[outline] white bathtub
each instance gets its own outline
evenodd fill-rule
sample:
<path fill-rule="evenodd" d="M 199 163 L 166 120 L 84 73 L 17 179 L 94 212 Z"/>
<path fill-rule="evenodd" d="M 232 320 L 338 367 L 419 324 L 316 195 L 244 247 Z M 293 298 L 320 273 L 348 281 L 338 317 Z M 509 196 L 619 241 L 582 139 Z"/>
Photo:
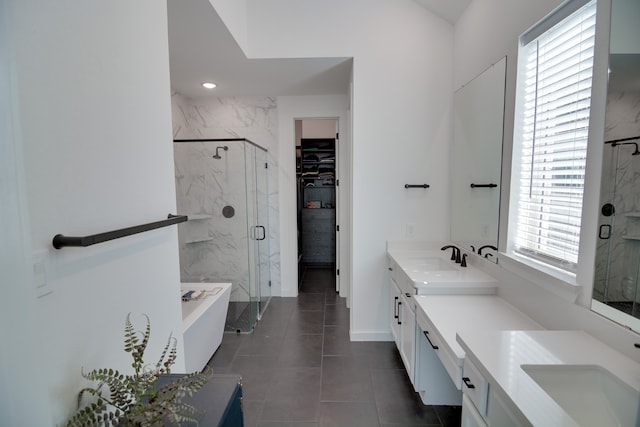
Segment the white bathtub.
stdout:
<path fill-rule="evenodd" d="M 200 290 L 204 292 L 199 298 L 182 303 L 183 333 L 185 360 L 185 369 L 187 373 L 201 371 L 206 365 L 221 343 L 224 330 L 230 295 L 231 283 L 181 283 L 181 295 L 190 290 Z"/>

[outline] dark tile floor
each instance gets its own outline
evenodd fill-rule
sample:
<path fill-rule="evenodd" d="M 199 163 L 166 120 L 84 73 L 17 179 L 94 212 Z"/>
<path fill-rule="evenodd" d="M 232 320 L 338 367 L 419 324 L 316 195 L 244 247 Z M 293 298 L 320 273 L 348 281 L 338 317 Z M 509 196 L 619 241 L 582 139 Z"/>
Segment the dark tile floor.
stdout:
<path fill-rule="evenodd" d="M 447 427 L 460 425 L 460 407 L 424 406 L 412 388 L 394 343 L 390 342 L 349 342 L 349 312 L 344 299 L 336 295 L 332 269 L 316 269 L 305 269 L 301 290 L 297 298 L 272 298 L 263 317 L 252 334 L 225 333 L 221 345 L 209 363 L 215 373 L 239 373 L 243 379 L 245 427 L 314 427 L 436 426 Z"/>

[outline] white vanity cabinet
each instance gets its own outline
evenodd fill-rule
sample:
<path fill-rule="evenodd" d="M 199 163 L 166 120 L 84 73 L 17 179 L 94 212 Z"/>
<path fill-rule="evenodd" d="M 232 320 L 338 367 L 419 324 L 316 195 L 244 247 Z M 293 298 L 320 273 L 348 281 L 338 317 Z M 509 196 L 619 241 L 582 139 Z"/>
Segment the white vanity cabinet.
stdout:
<path fill-rule="evenodd" d="M 509 409 L 507 404 L 498 395 L 495 390 L 492 390 L 489 383 L 473 362 L 466 358 L 464 362 L 463 375 L 463 385 L 462 418 L 461 427 L 500 427 L 504 426 L 517 427 L 521 427 L 530 426 L 530 424 L 516 416 Z"/>
<path fill-rule="evenodd" d="M 400 326 L 400 334 L 401 338 L 399 347 L 400 353 L 402 359 L 410 379 L 415 389 L 415 364 L 416 330 L 415 304 L 414 299 L 410 293 L 406 292 L 401 295 L 400 318 L 402 324 Z"/>
<path fill-rule="evenodd" d="M 489 427 L 485 421 L 484 417 L 481 416 L 467 395 L 463 393 L 462 406 L 461 423 L 461 427 Z"/>
<path fill-rule="evenodd" d="M 414 384 L 415 360 L 416 327 L 415 312 L 415 288 L 413 288 L 394 262 L 390 259 L 389 263 L 390 279 L 390 300 L 391 304 L 390 323 L 392 334 L 412 384 Z"/>
<path fill-rule="evenodd" d="M 401 322 L 399 316 L 399 311 L 402 304 L 401 297 L 401 293 L 397 284 L 395 280 L 391 279 L 389 288 L 390 290 L 390 297 L 389 299 L 391 303 L 390 318 L 390 326 L 393 337 L 397 347 L 400 348 L 401 330 Z"/>

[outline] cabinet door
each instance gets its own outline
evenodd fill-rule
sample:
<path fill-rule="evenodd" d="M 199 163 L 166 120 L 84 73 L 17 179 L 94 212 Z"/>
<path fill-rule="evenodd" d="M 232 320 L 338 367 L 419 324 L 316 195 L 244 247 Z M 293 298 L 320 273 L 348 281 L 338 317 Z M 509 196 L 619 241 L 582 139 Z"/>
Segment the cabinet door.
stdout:
<path fill-rule="evenodd" d="M 486 423 L 466 394 L 463 394 L 462 404 L 462 408 L 461 427 L 487 427 Z"/>
<path fill-rule="evenodd" d="M 391 331 L 395 341 L 397 347 L 400 351 L 400 331 L 401 325 L 399 317 L 399 310 L 401 305 L 400 296 L 401 295 L 398 286 L 392 278 L 390 281 L 390 305 L 391 309 L 390 316 L 390 321 Z"/>
<path fill-rule="evenodd" d="M 506 426 L 515 427 L 529 427 L 532 425 L 525 419 L 523 419 L 521 415 L 517 415 L 517 410 L 513 410 L 514 403 L 509 399 L 501 396 L 489 386 L 489 391 L 487 415 L 487 422 L 489 426 L 496 427 Z"/>
<path fill-rule="evenodd" d="M 413 303 L 413 299 L 410 294 L 401 294 L 400 297 L 402 303 L 400 307 L 400 319 L 402 324 L 400 334 L 401 338 L 400 353 L 411 382 L 414 384 L 415 337 L 415 308 L 412 307 Z"/>

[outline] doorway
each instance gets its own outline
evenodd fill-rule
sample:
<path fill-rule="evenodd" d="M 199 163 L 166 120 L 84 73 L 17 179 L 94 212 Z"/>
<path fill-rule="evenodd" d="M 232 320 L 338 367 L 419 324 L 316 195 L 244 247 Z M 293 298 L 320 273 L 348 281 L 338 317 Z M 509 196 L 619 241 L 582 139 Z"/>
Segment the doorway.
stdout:
<path fill-rule="evenodd" d="M 298 268 L 298 285 L 300 286 L 306 270 L 314 268 L 332 268 L 336 279 L 336 293 L 340 290 L 339 273 L 339 219 L 338 193 L 339 189 L 338 168 L 338 147 L 339 139 L 337 119 L 295 119 L 296 160 L 297 204 Z"/>

